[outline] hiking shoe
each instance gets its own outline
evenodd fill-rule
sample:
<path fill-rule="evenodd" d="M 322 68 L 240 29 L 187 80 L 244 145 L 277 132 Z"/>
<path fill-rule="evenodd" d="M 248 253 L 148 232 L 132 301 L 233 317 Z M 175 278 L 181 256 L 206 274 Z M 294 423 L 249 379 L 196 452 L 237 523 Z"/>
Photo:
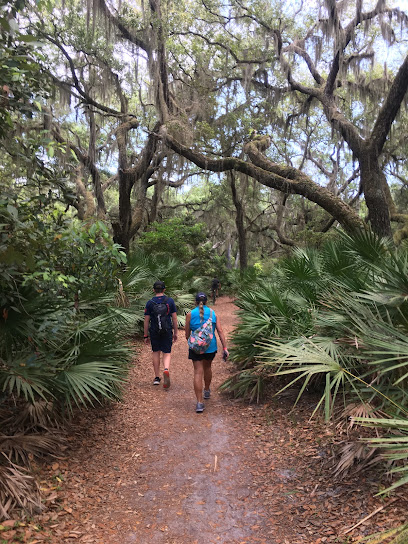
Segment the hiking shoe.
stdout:
<path fill-rule="evenodd" d="M 205 390 L 204 388 L 203 397 L 206 401 L 207 400 L 210 398 L 211 394 L 210 388 L 209 390 Z"/>
<path fill-rule="evenodd" d="M 205 407 L 204 403 L 197 402 L 196 407 L 196 412 L 198 413 L 202 413 L 204 411 Z"/>
<path fill-rule="evenodd" d="M 168 389 L 170 386 L 170 379 L 169 370 L 167 369 L 165 369 L 163 373 L 163 387 L 164 389 Z"/>
<path fill-rule="evenodd" d="M 161 378 L 157 376 L 157 378 L 156 376 L 153 382 L 153 385 L 159 385 L 161 381 Z"/>

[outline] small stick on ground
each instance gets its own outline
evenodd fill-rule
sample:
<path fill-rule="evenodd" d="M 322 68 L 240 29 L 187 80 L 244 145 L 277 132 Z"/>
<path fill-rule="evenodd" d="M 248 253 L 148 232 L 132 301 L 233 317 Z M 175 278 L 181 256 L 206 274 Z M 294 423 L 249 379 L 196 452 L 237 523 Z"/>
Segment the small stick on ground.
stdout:
<path fill-rule="evenodd" d="M 370 514 L 361 520 L 356 524 L 343 533 L 346 534 L 350 532 L 378 513 L 395 502 L 396 502 L 397 498 L 395 498 L 388 503 L 384 505 L 383 505 L 375 510 Z"/>

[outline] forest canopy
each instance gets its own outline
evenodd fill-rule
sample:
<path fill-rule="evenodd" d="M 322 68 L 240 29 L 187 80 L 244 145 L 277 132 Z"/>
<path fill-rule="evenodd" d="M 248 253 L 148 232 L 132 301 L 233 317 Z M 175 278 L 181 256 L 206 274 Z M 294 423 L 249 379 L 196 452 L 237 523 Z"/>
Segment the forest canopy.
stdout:
<path fill-rule="evenodd" d="M 3 48 L 1 116 L 3 120 L 1 184 L 15 195 L 51 197 L 80 220 L 100 219 L 109 223 L 113 238 L 128 253 L 130 244 L 153 224 L 186 211 L 207 224 L 209 240 L 222 253 L 235 252 L 243 269 L 248 265 L 248 254 L 257 244 L 269 254 L 302 241 L 308 234 L 318 239 L 337 224 L 351 234 L 367 223 L 379 236 L 394 236 L 397 243 L 406 236 L 405 192 L 406 162 L 402 129 L 406 122 L 406 92 L 408 84 L 407 14 L 391 2 L 296 2 L 289 8 L 280 2 L 148 2 L 69 1 L 3 2 L 2 22 Z"/>

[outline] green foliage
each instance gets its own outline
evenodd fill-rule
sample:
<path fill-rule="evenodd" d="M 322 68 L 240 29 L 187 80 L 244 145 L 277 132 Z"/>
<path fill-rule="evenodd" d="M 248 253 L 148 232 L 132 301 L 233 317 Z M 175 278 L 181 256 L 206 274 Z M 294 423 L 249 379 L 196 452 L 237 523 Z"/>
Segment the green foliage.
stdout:
<path fill-rule="evenodd" d="M 373 427 L 387 432 L 388 436 L 384 436 L 365 439 L 372 447 L 381 448 L 385 459 L 392 463 L 393 468 L 390 471 L 391 474 L 397 474 L 399 479 L 378 494 L 381 495 L 388 493 L 401 486 L 408 483 L 408 465 L 407 461 L 408 455 L 407 451 L 408 435 L 408 419 L 404 418 L 390 418 L 386 419 L 374 418 L 355 418 L 356 422 L 368 427 Z"/>
<path fill-rule="evenodd" d="M 2 223 L 0 227 L 0 284 L 1 288 L 0 307 L 9 309 L 18 304 L 21 297 L 21 290 L 33 290 L 40 295 L 60 297 L 64 296 L 73 301 L 76 294 L 94 290 L 112 289 L 116 284 L 115 278 L 126 261 L 126 257 L 118 245 L 113 243 L 105 224 L 97 222 L 86 228 L 73 221 L 52 205 L 48 206 L 45 198 L 40 198 L 18 203 L 10 200 L 0 200 L 0 216 Z"/>
<path fill-rule="evenodd" d="M 292 256 L 281 260 L 268 280 L 270 288 L 255 281 L 252 289 L 242 291 L 237 303 L 241 309 L 241 319 L 234 336 L 235 347 L 231 356 L 239 366 L 261 368 L 263 376 L 297 374 L 295 381 L 302 378 L 306 380 L 303 391 L 313 376 L 322 376 L 323 394 L 321 401 L 328 418 L 333 411 L 338 388 L 358 397 L 376 397 L 378 403 L 394 412 L 405 410 L 408 398 L 402 386 L 408 375 L 406 348 L 406 330 L 408 314 L 405 300 L 408 255 L 404 248 L 394 252 L 387 242 L 379 240 L 367 231 L 352 238 L 344 235 L 341 240 L 327 244 L 322 250 L 295 250 Z M 381 382 L 374 388 L 367 385 L 375 374 L 381 376 Z"/>
<path fill-rule="evenodd" d="M 322 408 L 326 421 L 330 419 L 338 407 L 354 403 L 388 415 L 388 419 L 355 418 L 356 422 L 382 430 L 382 434 L 368 440 L 371 445 L 381 450 L 384 458 L 391 463 L 391 472 L 399 478 L 383 492 L 389 492 L 408 482 L 407 448 L 408 382 L 408 308 L 407 304 L 408 250 L 404 247 L 394 249 L 387 240 L 380 240 L 369 232 L 362 232 L 352 237 L 342 235 L 338 241 L 327 244 L 320 250 L 294 250 L 292 256 L 279 261 L 270 277 L 254 280 L 252 287 L 241 291 L 238 298 L 239 318 L 232 340 L 231 357 L 238 369 L 238 373 L 223 384 L 222 389 L 251 400 L 258 400 L 268 382 L 277 381 L 280 393 L 287 388 L 299 388 L 296 403 L 311 386 L 321 394 L 313 413 Z"/>
<path fill-rule="evenodd" d="M 153 254 L 158 253 L 167 253 L 185 262 L 189 261 L 193 258 L 198 247 L 205 239 L 204 225 L 200 223 L 196 223 L 193 217 L 186 217 L 184 218 L 176 217 L 160 223 L 155 221 L 150 227 L 148 232 L 143 233 L 138 242 L 144 250 Z"/>
<path fill-rule="evenodd" d="M 1 83 L 0 114 L 0 139 L 4 138 L 13 126 L 13 114 L 17 113 L 27 118 L 32 117 L 34 111 L 41 111 L 41 100 L 48 95 L 48 90 L 44 76 L 41 72 L 39 62 L 45 58 L 38 51 L 38 43 L 36 37 L 30 34 L 25 34 L 19 27 L 16 17 L 19 11 L 23 10 L 26 2 L 22 0 L 15 2 L 2 2 L 1 6 L 0 27 L 0 79 Z"/>
<path fill-rule="evenodd" d="M 117 374 L 122 375 L 129 356 L 126 347 L 121 343 L 127 331 L 125 317 L 119 316 L 113 317 L 108 313 L 106 293 L 116 290 L 117 278 L 126 259 L 119 247 L 112 242 L 103 223 L 96 223 L 83 230 L 52 208 L 32 213 L 32 206 L 21 205 L 20 210 L 3 200 L 0 209 L 2 220 L 0 254 L 0 333 L 0 359 L 2 363 L 0 371 L 0 385 L 2 392 L 34 402 L 40 398 L 66 403 L 91 401 L 90 389 L 107 397 L 117 396 Z M 73 367 L 77 370 L 90 362 L 86 356 L 91 345 L 93 351 L 92 364 L 100 360 L 103 385 L 94 376 L 95 369 L 81 374 L 76 389 L 68 376 Z M 104 299 L 100 307 L 85 298 L 96 294 Z M 106 364 L 112 365 L 110 374 Z M 111 293 L 111 305 L 115 299 Z"/>
<path fill-rule="evenodd" d="M 236 295 L 242 291 L 249 289 L 253 286 L 255 287 L 263 276 L 263 271 L 259 267 L 255 266 L 251 267 L 249 265 L 245 270 L 233 269 L 225 271 L 223 281 L 222 283 L 224 291 L 228 290 L 232 294 Z"/>

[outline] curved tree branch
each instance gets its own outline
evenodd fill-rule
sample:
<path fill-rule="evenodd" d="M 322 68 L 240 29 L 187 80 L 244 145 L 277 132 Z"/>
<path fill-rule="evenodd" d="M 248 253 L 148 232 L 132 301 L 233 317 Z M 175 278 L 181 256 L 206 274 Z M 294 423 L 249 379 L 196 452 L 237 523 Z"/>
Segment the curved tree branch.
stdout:
<path fill-rule="evenodd" d="M 262 184 L 288 194 L 299 194 L 316 203 L 337 219 L 347 231 L 352 231 L 362 227 L 362 222 L 356 213 L 345 203 L 326 189 L 313 182 L 309 177 L 293 168 L 276 165 L 259 152 L 254 142 L 249 142 L 243 150 L 250 156 L 252 163 L 233 157 L 227 157 L 219 159 L 209 157 L 182 144 L 168 134 L 166 128 L 162 126 L 158 135 L 164 141 L 166 145 L 204 170 L 215 172 L 222 172 L 230 170 L 235 170 L 251 176 Z"/>
<path fill-rule="evenodd" d="M 370 150 L 377 156 L 381 153 L 392 124 L 395 119 L 408 88 L 408 54 L 400 67 L 397 74 L 394 79 L 387 96 L 379 113 L 371 134 L 370 143 Z"/>

